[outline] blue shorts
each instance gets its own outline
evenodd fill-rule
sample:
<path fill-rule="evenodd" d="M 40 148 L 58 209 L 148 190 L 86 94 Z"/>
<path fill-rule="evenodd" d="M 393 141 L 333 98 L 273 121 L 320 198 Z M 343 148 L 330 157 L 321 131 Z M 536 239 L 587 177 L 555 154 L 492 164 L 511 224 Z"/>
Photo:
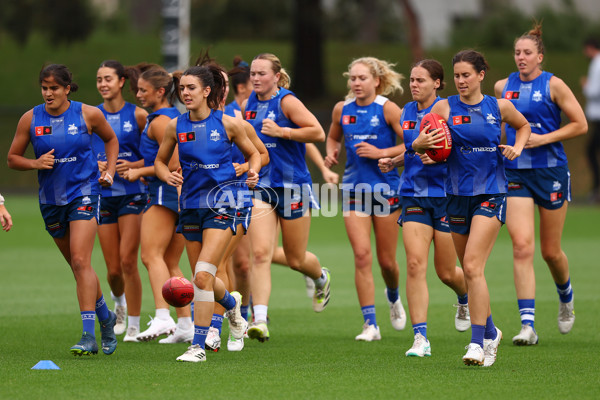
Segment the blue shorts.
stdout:
<path fill-rule="evenodd" d="M 465 235 L 469 233 L 472 219 L 476 215 L 482 215 L 490 218 L 495 217 L 503 224 L 506 216 L 506 195 L 502 193 L 500 194 L 485 194 L 474 196 L 462 196 L 448 195 L 447 211 L 447 215 L 451 232 Z"/>
<path fill-rule="evenodd" d="M 90 220 L 95 217 L 97 222 L 99 219 L 99 195 L 91 195 L 77 198 L 65 205 L 60 206 L 56 205 L 52 205 L 40 204 L 41 213 L 48 233 L 54 238 L 60 238 L 64 237 L 69 226 L 69 221 L 82 220 Z"/>
<path fill-rule="evenodd" d="M 150 182 L 148 186 L 148 192 L 149 198 L 145 209 L 147 209 L 154 205 L 159 205 L 168 208 L 177 214 L 179 213 L 177 188 L 157 179 Z"/>
<path fill-rule="evenodd" d="M 400 227 L 406 222 L 418 222 L 432 227 L 437 231 L 449 233 L 450 229 L 446 215 L 446 210 L 448 199 L 445 197 L 414 197 L 402 196 L 402 213 L 398 221 Z"/>
<path fill-rule="evenodd" d="M 265 187 L 257 187 L 253 192 L 253 197 L 269 204 L 274 208 L 278 216 L 287 220 L 291 220 L 299 218 L 305 215 L 308 210 L 312 208 L 317 209 L 321 209 L 314 196 L 311 185 L 307 184 L 302 184 L 287 188 L 279 187 L 275 188 Z"/>
<path fill-rule="evenodd" d="M 131 214 L 139 215 L 145 208 L 148 201 L 148 195 L 145 193 L 140 193 L 136 194 L 110 197 L 101 197 L 100 202 L 100 224 L 110 224 L 117 223 L 120 216 Z"/>
<path fill-rule="evenodd" d="M 342 190 L 342 206 L 343 212 L 354 211 L 362 213 L 371 216 L 386 216 L 391 214 L 402 207 L 401 200 L 399 194 L 389 195 L 379 192 L 375 193 L 362 191 L 356 192 L 346 191 Z"/>
<path fill-rule="evenodd" d="M 237 208 L 235 212 L 235 222 L 236 228 L 241 223 L 244 230 L 244 234 L 246 234 L 249 227 L 251 220 L 252 208 L 251 206 L 249 207 L 245 207 Z"/>
<path fill-rule="evenodd" d="M 565 201 L 571 201 L 571 189 L 570 172 L 567 165 L 558 167 L 527 169 L 506 169 L 505 173 L 508 181 L 508 197 L 528 197 L 533 198 L 535 204 L 543 208 L 551 210 L 558 209 L 562 207 Z"/>
<path fill-rule="evenodd" d="M 185 209 L 180 212 L 178 225 L 176 229 L 176 233 L 182 233 L 186 240 L 193 241 L 202 242 L 202 237 L 204 229 L 220 229 L 222 230 L 231 229 L 234 235 L 236 231 L 235 216 L 235 210 L 231 209 L 227 209 L 223 212 L 219 213 L 209 208 L 201 208 L 197 209 Z"/>

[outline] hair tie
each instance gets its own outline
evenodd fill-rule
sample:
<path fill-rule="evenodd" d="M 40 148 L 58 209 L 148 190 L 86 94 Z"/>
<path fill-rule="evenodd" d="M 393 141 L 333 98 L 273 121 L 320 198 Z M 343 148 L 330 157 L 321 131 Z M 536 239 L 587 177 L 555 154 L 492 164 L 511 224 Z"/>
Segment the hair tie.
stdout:
<path fill-rule="evenodd" d="M 246 62 L 242 60 L 242 61 L 239 62 L 238 66 L 244 68 L 248 68 L 249 66 L 250 65 Z"/>

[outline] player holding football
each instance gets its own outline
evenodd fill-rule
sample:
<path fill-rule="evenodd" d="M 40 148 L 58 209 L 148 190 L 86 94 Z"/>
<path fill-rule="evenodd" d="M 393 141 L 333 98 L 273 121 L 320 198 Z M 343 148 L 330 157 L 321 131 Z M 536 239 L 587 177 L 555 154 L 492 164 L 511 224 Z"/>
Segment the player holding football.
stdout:
<path fill-rule="evenodd" d="M 495 84 L 496 97 L 510 100 L 514 105 L 529 121 L 532 133 L 520 157 L 516 160 L 507 160 L 505 164 L 508 181 L 508 191 L 506 224 L 513 243 L 513 258 L 514 278 L 522 327 L 518 335 L 512 337 L 515 345 L 533 345 L 538 343 L 538 336 L 534 328 L 535 312 L 535 277 L 534 268 L 535 238 L 535 205 L 539 212 L 539 225 L 541 254 L 550 271 L 559 295 L 558 329 L 563 334 L 569 333 L 575 320 L 571 282 L 567 257 L 561 247 L 561 238 L 568 206 L 571 199 L 570 174 L 566 156 L 561 141 L 587 133 L 587 124 L 584 112 L 570 88 L 559 78 L 543 70 L 541 65 L 544 59 L 541 25 L 537 24 L 530 31 L 515 40 L 514 58 L 518 71 Z M 506 125 L 505 131 L 508 145 L 515 143 L 515 130 Z M 567 116 L 569 122 L 561 126 L 561 111 Z"/>
<path fill-rule="evenodd" d="M 385 292 L 390 309 L 391 324 L 395 330 L 403 330 L 406 323 L 406 316 L 399 294 L 399 269 L 396 259 L 396 250 L 399 227 L 396 222 L 400 214 L 400 200 L 399 195 L 400 177 L 397 169 L 385 174 L 378 169 L 378 158 L 399 156 L 404 150 L 404 144 L 396 145 L 398 139 L 402 140 L 402 131 L 400 123 L 401 109 L 384 96 L 403 91 L 401 85 L 402 75 L 393 70 L 393 65 L 372 57 L 363 57 L 353 61 L 344 75 L 348 78 L 349 91 L 345 101 L 338 102 L 333 109 L 332 120 L 326 143 L 327 153 L 325 164 L 328 168 L 337 164 L 343 138 L 347 157 L 342 187 L 345 226 L 354 255 L 355 269 L 355 283 L 364 321 L 363 330 L 354 340 L 370 342 L 381 339 L 380 330 L 376 320 L 375 303 L 375 285 L 372 271 L 371 228 L 375 234 L 377 258 L 386 287 Z"/>
<path fill-rule="evenodd" d="M 119 142 L 119 157 L 117 161 L 117 173 L 112 186 L 102 188 L 98 237 L 107 267 L 107 277 L 115 307 L 114 311 L 117 316 L 115 334 L 119 335 L 124 333 L 128 322 L 139 329 L 142 295 L 142 287 L 137 264 L 140 239 L 140 229 L 142 213 L 147 202 L 146 186 L 139 181 L 129 182 L 121 176 L 130 168 L 143 166 L 143 160 L 139 149 L 141 133 L 145 125 L 147 112 L 143 109 L 125 101 L 122 92 L 127 76 L 124 66 L 118 61 L 108 60 L 102 62 L 97 72 L 96 82 L 97 88 L 104 101 L 98 106 L 116 134 Z M 106 156 L 101 139 L 94 134 L 92 144 L 101 171 L 106 169 Z"/>
<path fill-rule="evenodd" d="M 484 273 L 486 263 L 505 218 L 505 200 L 507 185 L 504 169 L 503 158 L 513 160 L 519 156 L 531 132 L 526 119 L 508 100 L 498 99 L 481 93 L 481 83 L 485 77 L 488 65 L 483 55 L 473 50 L 464 50 L 453 56 L 454 81 L 458 94 L 439 101 L 432 108 L 432 112 L 438 114 L 448 122 L 452 135 L 453 146 L 448 161 L 448 175 L 446 180 L 447 206 L 447 216 L 455 248 L 463 269 L 468 291 L 468 304 L 470 313 L 472 337 L 462 361 L 467 365 L 479 365 L 490 366 L 495 362 L 499 343 L 502 337 L 501 331 L 494 325 L 491 313 L 489 292 Z M 517 131 L 514 145 L 500 145 L 502 121 L 509 124 Z M 413 142 L 413 149 L 420 154 L 432 145 L 429 140 L 427 145 L 420 147 Z M 440 142 L 444 139 L 442 131 L 430 134 Z"/>
<path fill-rule="evenodd" d="M 159 65 L 142 63 L 128 69 L 132 89 L 141 105 L 151 110 L 141 137 L 140 149 L 144 159 L 144 166 L 137 168 L 130 168 L 122 174 L 130 181 L 136 181 L 142 178 L 148 183 L 149 201 L 142 217 L 141 236 L 141 258 L 147 270 L 153 294 L 155 306 L 155 318 L 151 319 L 149 326 L 145 331 L 139 333 L 139 326 L 130 326 L 124 340 L 132 342 L 153 340 L 162 335 L 170 335 L 158 341 L 162 343 L 191 342 L 193 335 L 193 326 L 189 307 L 181 307 L 176 309 L 178 320 L 176 324 L 171 316 L 169 306 L 162 296 L 162 286 L 170 277 L 184 276 L 178 264 L 185 245 L 183 236 L 175 232 L 178 219 L 178 194 L 176 188 L 164 183 L 155 177 L 154 159 L 164 135 L 166 125 L 181 112 L 172 106 L 175 96 L 172 77 Z M 178 169 L 179 164 L 176 151 L 169 165 L 172 170 Z"/>
<path fill-rule="evenodd" d="M 118 152 L 118 142 L 117 137 L 99 109 L 79 102 L 69 100 L 68 95 L 78 89 L 78 85 L 72 81 L 72 74 L 65 65 L 52 64 L 44 67 L 40 73 L 39 80 L 44 103 L 26 112 L 19 121 L 13 141 L 8 154 L 8 167 L 19 170 L 38 170 L 40 210 L 47 230 L 71 268 L 76 281 L 77 293 L 83 327 L 83 333 L 79 342 L 69 350 L 75 355 L 90 355 L 98 352 L 94 329 L 96 314 L 100 323 L 102 350 L 105 354 L 111 354 L 116 350 L 117 340 L 114 331 L 116 316 L 106 305 L 97 275 L 91 265 L 91 258 L 97 227 L 100 186 L 112 186 Z M 92 131 L 104 141 L 107 167 L 100 173 L 92 148 Z M 35 160 L 23 156 L 30 142 L 34 148 Z"/>
<path fill-rule="evenodd" d="M 406 352 L 406 356 L 431 356 L 431 346 L 427 336 L 427 314 L 429 298 L 426 276 L 430 245 L 433 240 L 435 246 L 434 261 L 435 270 L 440 280 L 454 290 L 458 298 L 457 310 L 455 317 L 455 328 L 460 331 L 466 331 L 470 326 L 467 290 L 462 269 L 456 265 L 456 255 L 446 215 L 447 199 L 444 184 L 447 174 L 447 166 L 445 162 L 435 163 L 425 154 L 417 154 L 412 146 L 422 146 L 423 142 L 430 138 L 425 129 L 419 134 L 421 120 L 441 98 L 436 93 L 445 86 L 443 67 L 437 60 L 427 59 L 416 63 L 411 70 L 410 79 L 410 88 L 413 100 L 404 107 L 401 118 L 406 152 L 393 159 L 388 158 L 380 159 L 379 164 L 384 173 L 404 164 L 400 193 L 403 207 L 401 216 L 398 222 L 403 230 L 403 239 L 407 263 L 406 295 L 414 334 L 414 345 Z"/>
<path fill-rule="evenodd" d="M 180 78 L 176 75 L 173 80 L 188 111 L 168 124 L 155 161 L 157 176 L 172 186 L 181 186 L 179 231 L 185 236 L 187 250 L 194 277 L 194 320 L 195 330 L 192 344 L 184 354 L 178 357 L 177 361 L 198 362 L 206 360 L 205 342 L 214 308 L 214 301 L 218 301 L 227 311 L 231 335 L 240 340 L 249 325 L 240 313 L 241 297 L 238 292 L 229 293 L 220 279 L 214 276 L 236 229 L 236 214 L 238 189 L 235 184 L 236 172 L 232 162 L 231 144 L 235 143 L 248 161 L 249 167 L 246 183 L 252 188 L 258 181 L 258 172 L 261 167 L 261 156 L 247 136 L 242 121 L 224 114 L 219 110 L 225 89 L 224 71 L 214 64 L 204 66 L 195 66 L 187 69 Z M 177 144 L 181 169 L 172 172 L 167 165 Z"/>

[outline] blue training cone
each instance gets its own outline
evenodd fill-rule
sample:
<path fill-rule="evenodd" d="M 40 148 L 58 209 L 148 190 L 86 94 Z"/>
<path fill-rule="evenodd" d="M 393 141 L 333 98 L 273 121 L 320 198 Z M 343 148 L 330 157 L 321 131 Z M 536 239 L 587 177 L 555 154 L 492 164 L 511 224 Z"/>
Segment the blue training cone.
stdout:
<path fill-rule="evenodd" d="M 30 369 L 43 370 L 60 370 L 60 369 L 53 361 L 49 360 L 41 360 L 35 365 Z"/>

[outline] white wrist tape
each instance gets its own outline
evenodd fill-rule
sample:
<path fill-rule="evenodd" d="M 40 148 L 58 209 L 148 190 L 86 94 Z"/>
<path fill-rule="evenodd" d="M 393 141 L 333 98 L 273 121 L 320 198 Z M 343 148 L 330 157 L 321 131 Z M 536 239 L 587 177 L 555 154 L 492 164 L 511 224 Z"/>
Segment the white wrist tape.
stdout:
<path fill-rule="evenodd" d="M 201 272 L 206 272 L 210 274 L 214 277 L 215 276 L 217 271 L 217 267 L 214 265 L 207 262 L 202 261 L 198 261 L 196 264 L 194 274 L 194 279 L 198 273 Z"/>
<path fill-rule="evenodd" d="M 4 205 L 5 201 L 4 197 L 0 194 L 0 206 L 3 205 Z"/>

